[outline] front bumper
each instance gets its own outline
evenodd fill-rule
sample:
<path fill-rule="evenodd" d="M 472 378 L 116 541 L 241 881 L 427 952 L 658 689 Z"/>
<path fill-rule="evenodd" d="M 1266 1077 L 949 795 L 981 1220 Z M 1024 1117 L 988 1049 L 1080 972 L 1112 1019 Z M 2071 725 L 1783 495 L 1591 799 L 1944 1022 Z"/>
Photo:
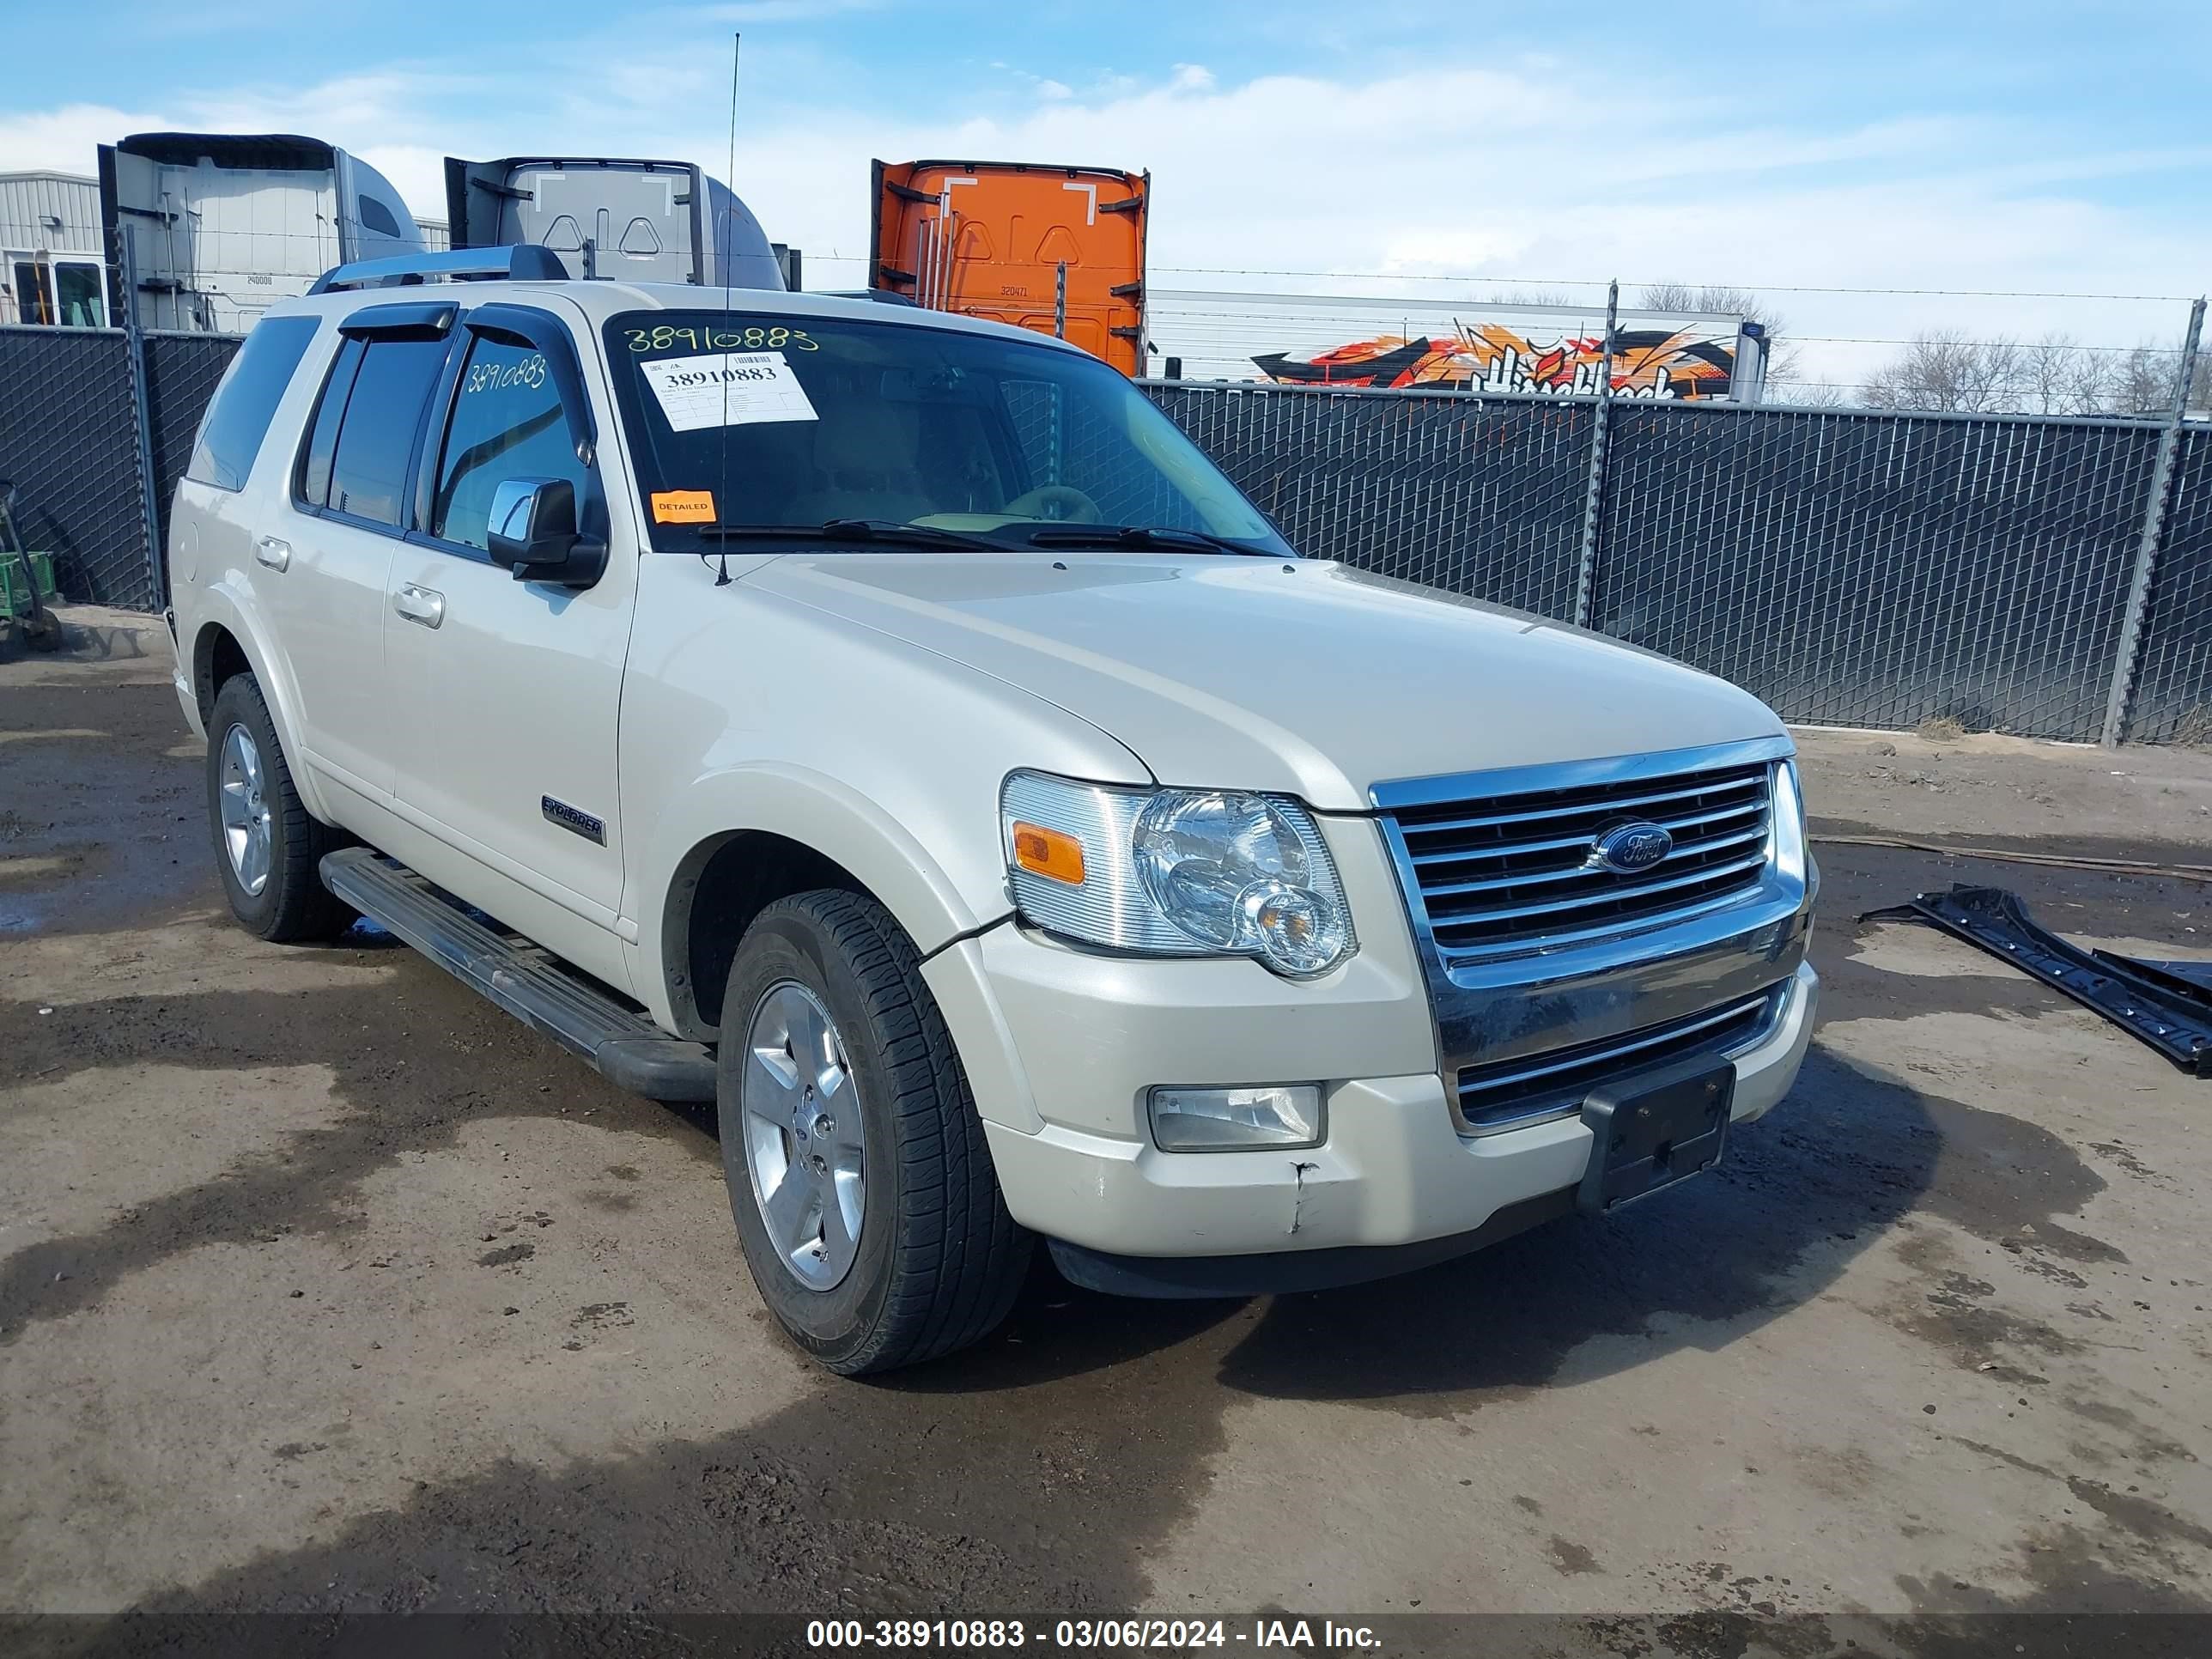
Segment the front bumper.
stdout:
<path fill-rule="evenodd" d="M 1575 1116 L 1476 1139 L 1458 1134 L 1439 1073 L 1338 1081 L 1328 1088 L 1327 1141 L 1312 1150 L 1198 1154 L 1163 1154 L 1147 1140 L 1103 1135 L 1048 1122 L 1034 1133 L 984 1123 L 1000 1183 L 1017 1220 L 1079 1250 L 1062 1253 L 1074 1275 L 1104 1288 L 1146 1293 L 1139 1284 L 1109 1282 L 1109 1273 L 1154 1280 L 1148 1294 L 1231 1294 L 1358 1281 L 1472 1249 L 1524 1223 L 1565 1212 L 1591 1155 L 1591 1132 Z M 1819 979 L 1809 964 L 1800 964 L 1770 1034 L 1735 1059 L 1735 1121 L 1760 1117 L 1787 1093 L 1802 1063 L 1815 1019 Z M 1213 1259 L 1300 1256 L 1316 1251 L 1328 1255 L 1224 1266 Z M 1142 1260 L 1086 1263 L 1085 1255 Z M 1446 1246 L 1426 1253 L 1408 1248 L 1433 1243 Z"/>

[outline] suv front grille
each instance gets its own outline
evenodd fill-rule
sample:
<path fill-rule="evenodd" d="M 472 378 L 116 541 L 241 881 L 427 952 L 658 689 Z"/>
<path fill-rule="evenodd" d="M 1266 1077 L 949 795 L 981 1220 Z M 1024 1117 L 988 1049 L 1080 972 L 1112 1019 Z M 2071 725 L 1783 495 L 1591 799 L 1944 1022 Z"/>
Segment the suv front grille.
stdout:
<path fill-rule="evenodd" d="M 1458 1114 L 1465 1129 L 1484 1134 L 1576 1111 L 1589 1091 L 1613 1077 L 1668 1064 L 1705 1051 L 1719 1057 L 1753 1044 L 1771 1029 L 1784 994 L 1780 987 L 1727 1006 L 1570 1047 L 1462 1068 L 1458 1074 Z"/>
<path fill-rule="evenodd" d="M 1397 807 L 1392 816 L 1403 841 L 1408 868 L 1444 963 L 1601 937 L 1658 925 L 1731 900 L 1759 883 L 1767 861 L 1773 763 L 1763 760 L 1706 770 Z M 1630 822 L 1656 823 L 1669 831 L 1674 845 L 1664 860 L 1627 874 L 1588 862 L 1597 837 Z"/>

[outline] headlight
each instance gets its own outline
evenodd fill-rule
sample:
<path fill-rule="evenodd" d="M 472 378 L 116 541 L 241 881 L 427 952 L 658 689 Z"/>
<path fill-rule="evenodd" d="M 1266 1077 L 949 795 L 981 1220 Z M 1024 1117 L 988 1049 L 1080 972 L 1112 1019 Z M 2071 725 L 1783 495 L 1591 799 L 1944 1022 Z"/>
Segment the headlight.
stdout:
<path fill-rule="evenodd" d="M 1009 775 L 1002 789 L 1002 821 L 1010 883 L 1023 916 L 1041 927 L 1084 942 L 1152 955 L 1252 957 L 1285 978 L 1308 978 L 1327 972 L 1356 953 L 1357 941 L 1333 861 L 1310 817 L 1300 805 L 1278 797 L 1225 791 L 1145 790 L 1088 784 L 1030 771 Z"/>

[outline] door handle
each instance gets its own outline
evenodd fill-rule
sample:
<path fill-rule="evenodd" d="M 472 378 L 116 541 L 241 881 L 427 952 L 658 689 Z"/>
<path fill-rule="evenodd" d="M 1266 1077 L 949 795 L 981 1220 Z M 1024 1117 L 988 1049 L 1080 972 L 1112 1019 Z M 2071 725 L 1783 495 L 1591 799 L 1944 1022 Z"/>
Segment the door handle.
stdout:
<path fill-rule="evenodd" d="M 441 624 L 445 611 L 445 599 L 442 593 L 410 583 L 404 583 L 393 592 L 392 607 L 404 618 L 435 629 Z"/>
<path fill-rule="evenodd" d="M 258 539 L 255 549 L 256 558 L 264 565 L 278 571 L 288 568 L 291 550 L 289 542 L 272 537 L 264 536 Z"/>

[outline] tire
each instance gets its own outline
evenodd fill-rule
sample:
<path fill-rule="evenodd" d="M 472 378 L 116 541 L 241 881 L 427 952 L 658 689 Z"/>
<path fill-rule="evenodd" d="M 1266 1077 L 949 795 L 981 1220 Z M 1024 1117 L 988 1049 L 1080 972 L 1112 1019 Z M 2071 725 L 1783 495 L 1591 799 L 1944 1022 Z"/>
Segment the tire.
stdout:
<path fill-rule="evenodd" d="M 775 902 L 757 918 L 740 943 L 725 994 L 718 1065 L 718 1109 L 726 1181 L 741 1244 L 762 1297 L 792 1340 L 835 1372 L 851 1376 L 919 1363 L 975 1343 L 1003 1321 L 1026 1276 L 1034 1240 L 1007 1213 L 955 1044 L 919 971 L 915 948 L 888 912 L 872 899 L 843 890 L 817 890 Z M 860 1132 L 856 1175 L 812 1177 L 816 1222 L 783 1230 L 803 1242 L 791 1253 L 772 1238 L 762 1190 L 781 1192 L 778 1170 L 792 1174 L 820 1147 L 834 1162 L 851 1137 L 845 1130 L 819 1127 L 854 1109 Z M 843 1063 L 805 1073 L 829 1086 L 820 1096 L 786 1077 L 786 1062 L 799 1043 L 778 1048 L 779 1010 L 802 1018 L 809 1007 L 828 1016 L 830 1053 Z M 756 1068 L 753 1103 L 813 1115 L 813 1139 L 747 1106 L 747 1069 Z M 847 1247 L 832 1246 L 827 1205 L 851 1206 L 857 1189 L 860 1218 Z M 773 1067 L 755 1054 L 754 1038 L 782 1059 Z"/>
<path fill-rule="evenodd" d="M 298 795 L 286 757 L 258 683 L 251 673 L 240 673 L 222 683 L 208 723 L 207 787 L 209 817 L 216 863 L 234 916 L 246 931 L 270 942 L 325 941 L 345 929 L 355 913 L 322 886 L 318 866 L 324 854 L 342 844 L 336 832 L 312 818 Z M 232 851 L 240 810 L 249 817 L 265 816 L 266 859 L 240 863 Z M 234 763 L 240 754 L 250 756 L 258 770 L 258 793 L 245 789 Z M 234 744 L 233 733 L 241 734 L 243 744 Z M 226 821 L 227 803 L 234 820 Z"/>

